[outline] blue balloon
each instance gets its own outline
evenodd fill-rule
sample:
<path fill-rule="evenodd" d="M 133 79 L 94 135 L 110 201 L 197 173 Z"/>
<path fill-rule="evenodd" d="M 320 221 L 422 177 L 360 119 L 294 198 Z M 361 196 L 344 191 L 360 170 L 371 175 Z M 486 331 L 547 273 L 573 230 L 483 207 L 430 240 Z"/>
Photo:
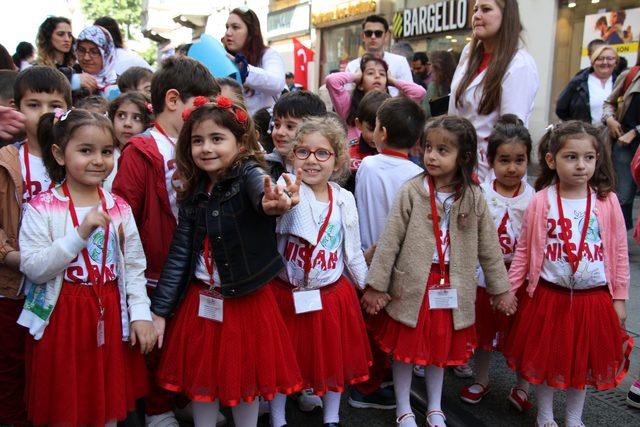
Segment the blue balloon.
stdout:
<path fill-rule="evenodd" d="M 188 52 L 188 56 L 199 61 L 208 68 L 214 77 L 230 77 L 235 78 L 242 85 L 239 71 L 234 62 L 230 60 L 224 47 L 220 41 L 209 35 L 203 34 L 198 42 L 193 43 Z"/>

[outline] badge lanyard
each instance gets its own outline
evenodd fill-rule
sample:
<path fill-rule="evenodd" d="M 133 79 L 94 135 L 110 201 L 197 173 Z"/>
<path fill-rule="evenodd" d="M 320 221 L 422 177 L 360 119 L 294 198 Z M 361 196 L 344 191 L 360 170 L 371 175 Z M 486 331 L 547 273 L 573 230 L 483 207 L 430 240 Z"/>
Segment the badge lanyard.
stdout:
<path fill-rule="evenodd" d="M 23 146 L 24 154 L 24 161 L 26 172 L 25 180 L 26 182 L 28 194 L 30 199 L 33 197 L 31 186 L 30 162 L 29 157 L 29 153 L 28 144 L 24 142 Z M 53 188 L 54 184 L 53 179 L 50 184 L 49 189 Z"/>
<path fill-rule="evenodd" d="M 86 246 L 81 251 L 87 271 L 87 278 L 92 284 L 92 288 L 97 298 L 99 310 L 98 329 L 98 346 L 104 345 L 104 308 L 102 300 L 102 287 L 104 283 L 106 260 L 108 249 L 109 229 L 110 227 L 109 222 L 105 228 L 105 236 L 103 242 L 101 268 L 96 274 L 93 269 L 89 255 Z M 72 221 L 74 227 L 79 228 L 79 223 L 75 207 L 66 182 L 66 180 L 62 185 L 63 194 L 69 199 L 69 210 Z M 106 202 L 102 191 L 98 186 L 98 191 L 102 207 L 104 213 L 107 213 Z M 100 336 L 102 333 L 102 344 Z"/>
<path fill-rule="evenodd" d="M 166 140 L 170 142 L 170 143 L 174 148 L 176 145 L 176 144 L 169 136 L 166 132 L 160 125 L 157 121 L 155 123 L 154 121 L 154 126 L 159 133 L 163 135 L 166 139 Z"/>
<path fill-rule="evenodd" d="M 203 257 L 205 262 L 205 266 L 207 270 L 209 277 L 209 286 L 210 284 L 209 290 L 212 291 L 214 287 L 214 263 L 211 255 L 210 244 L 209 236 L 207 235 L 204 240 Z"/>
<path fill-rule="evenodd" d="M 580 262 L 583 256 L 583 249 L 589 224 L 591 211 L 591 193 L 588 183 L 587 186 L 587 197 L 585 217 L 578 248 L 576 255 L 571 251 L 570 244 L 570 240 L 567 231 L 563 229 L 566 222 L 563 210 L 559 184 L 556 186 L 557 198 L 557 204 L 558 208 L 562 233 L 562 239 L 564 242 L 564 249 L 568 258 L 572 273 L 573 276 L 578 268 Z"/>
<path fill-rule="evenodd" d="M 438 213 L 436 205 L 436 193 L 433 179 L 430 175 L 428 178 L 428 184 L 430 196 L 430 201 L 432 217 L 433 229 L 437 247 L 438 259 L 442 277 L 441 277 L 439 285 L 444 287 L 445 283 L 445 274 L 446 268 L 444 256 L 447 248 L 443 248 L 443 243 L 440 234 L 441 233 Z M 447 228 L 447 235 L 449 234 L 448 227 Z"/>
<path fill-rule="evenodd" d="M 506 225 L 509 218 L 508 208 L 505 213 L 497 230 L 498 231 L 498 235 L 506 234 Z M 520 188 L 520 184 L 519 184 L 514 193 L 512 197 L 513 198 L 514 198 L 518 195 Z M 497 193 L 496 181 L 494 179 L 493 186 L 493 190 Z"/>
<path fill-rule="evenodd" d="M 311 260 L 313 252 L 317 246 L 320 242 L 328 226 L 330 218 L 332 214 L 333 206 L 333 197 L 331 185 L 327 184 L 328 192 L 329 203 L 329 207 L 327 215 L 319 231 L 316 245 L 310 245 L 307 241 L 305 244 L 305 252 L 306 250 L 304 261 L 304 276 L 303 283 L 305 287 L 308 285 L 308 280 L 309 274 L 312 268 L 311 264 Z"/>
<path fill-rule="evenodd" d="M 380 154 L 384 154 L 389 156 L 401 158 L 408 160 L 409 159 L 408 154 L 407 154 L 397 151 L 389 149 L 384 149 L 380 151 Z"/>

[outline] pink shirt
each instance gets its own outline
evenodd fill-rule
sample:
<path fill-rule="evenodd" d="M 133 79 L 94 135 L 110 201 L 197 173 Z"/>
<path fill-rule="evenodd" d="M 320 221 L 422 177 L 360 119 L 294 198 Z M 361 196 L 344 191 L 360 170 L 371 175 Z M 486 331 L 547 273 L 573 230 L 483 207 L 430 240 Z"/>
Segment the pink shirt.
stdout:
<path fill-rule="evenodd" d="M 537 286 L 544 259 L 547 230 L 547 219 L 550 208 L 548 197 L 548 188 L 535 193 L 525 212 L 519 241 L 517 245 L 515 255 L 509 271 L 509 279 L 514 293 L 528 277 L 527 293 L 532 296 Z M 604 200 L 597 198 L 595 206 L 595 213 L 600 231 L 604 250 L 604 261 L 607 284 L 613 299 L 628 300 L 630 277 L 626 229 L 623 217 L 616 194 L 611 191 Z"/>

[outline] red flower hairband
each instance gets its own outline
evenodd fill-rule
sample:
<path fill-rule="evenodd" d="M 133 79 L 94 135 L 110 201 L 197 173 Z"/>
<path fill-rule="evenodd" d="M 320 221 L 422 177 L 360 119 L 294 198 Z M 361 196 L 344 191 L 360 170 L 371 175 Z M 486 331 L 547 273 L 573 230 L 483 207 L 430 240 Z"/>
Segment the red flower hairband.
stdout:
<path fill-rule="evenodd" d="M 190 115 L 193 110 L 207 104 L 212 103 L 217 107 L 223 109 L 229 109 L 233 110 L 235 120 L 240 124 L 244 126 L 246 125 L 248 119 L 248 115 L 246 111 L 234 105 L 233 101 L 226 97 L 219 95 L 212 102 L 207 98 L 203 96 L 198 96 L 194 99 L 193 108 L 186 108 L 182 113 L 182 117 L 183 121 L 187 121 Z"/>

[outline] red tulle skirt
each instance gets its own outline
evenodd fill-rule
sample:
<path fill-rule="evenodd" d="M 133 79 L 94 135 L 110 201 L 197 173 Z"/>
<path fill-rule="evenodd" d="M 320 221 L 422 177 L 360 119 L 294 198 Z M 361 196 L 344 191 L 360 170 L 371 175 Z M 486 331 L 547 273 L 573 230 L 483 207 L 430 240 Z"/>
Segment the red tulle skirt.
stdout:
<path fill-rule="evenodd" d="M 460 330 L 454 331 L 452 309 L 440 309 L 430 310 L 428 292 L 425 292 L 416 327 L 412 328 L 393 319 L 384 311 L 377 315 L 370 317 L 369 326 L 372 330 L 375 341 L 382 350 L 392 355 L 394 359 L 407 363 L 422 365 L 432 365 L 441 367 L 465 364 L 472 355 L 476 344 L 476 333 L 474 325 Z M 433 264 L 427 283 L 427 290 L 438 286 L 441 276 L 439 264 Z"/>
<path fill-rule="evenodd" d="M 476 299 L 476 321 L 475 325 L 477 336 L 478 348 L 491 351 L 503 351 L 511 328 L 513 324 L 514 316 L 507 316 L 491 307 L 490 299 L 491 295 L 482 287 L 478 287 Z M 526 286 L 522 285 L 517 292 L 518 304 L 518 311 L 522 310 L 528 298 L 526 295 Z"/>
<path fill-rule="evenodd" d="M 91 286 L 64 282 L 58 299 L 43 337 L 38 341 L 28 337 L 26 355 L 27 377 L 25 394 L 29 419 L 34 425 L 88 425 L 103 426 L 108 422 L 126 419 L 128 411 L 135 410 L 135 400 L 144 396 L 148 391 L 146 365 L 137 345 L 133 350 L 122 340 L 121 311 L 117 282 L 113 281 L 106 284 L 102 289 L 102 298 L 104 309 L 105 345 L 97 347 L 97 326 L 99 309 L 96 296 Z"/>
<path fill-rule="evenodd" d="M 315 394 L 322 396 L 328 391 L 341 392 L 349 385 L 367 380 L 372 358 L 368 338 L 357 295 L 351 283 L 343 276 L 334 284 L 321 288 L 322 310 L 296 315 L 293 299 L 292 286 L 288 283 L 281 281 L 274 289 L 277 301 L 288 330 L 303 378 L 304 388 L 313 388 Z"/>
<path fill-rule="evenodd" d="M 260 395 L 269 401 L 277 393 L 290 394 L 302 388 L 302 380 L 290 339 L 272 291 L 273 285 L 269 284 L 244 297 L 224 299 L 223 323 L 198 316 L 200 292 L 208 288 L 201 282 L 195 281 L 190 284 L 179 308 L 166 333 L 165 348 L 157 373 L 158 384 L 168 390 L 182 393 L 192 400 L 206 402 L 218 399 L 223 406 L 235 406 L 243 401 L 251 402 Z"/>
<path fill-rule="evenodd" d="M 535 291 L 534 297 L 529 299 L 516 316 L 504 352 L 509 366 L 520 374 L 523 379 L 534 384 L 546 382 L 549 386 L 562 389 L 571 388 L 582 389 L 587 385 L 603 390 L 615 387 L 623 378 L 629 368 L 629 355 L 634 343 L 621 327 L 612 303 L 612 298 L 606 286 L 571 293 L 568 289 L 551 284 L 541 279 Z"/>

